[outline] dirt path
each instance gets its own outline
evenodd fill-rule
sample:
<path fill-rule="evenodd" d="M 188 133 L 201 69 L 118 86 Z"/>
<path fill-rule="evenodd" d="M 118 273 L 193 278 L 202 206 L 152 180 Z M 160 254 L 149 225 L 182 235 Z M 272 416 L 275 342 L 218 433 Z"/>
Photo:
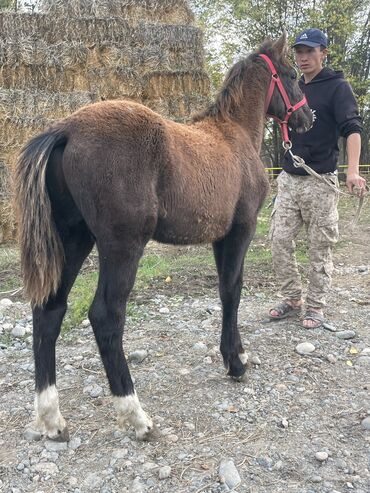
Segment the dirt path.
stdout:
<path fill-rule="evenodd" d="M 213 277 L 203 284 L 197 295 L 189 296 L 174 286 L 139 303 L 135 318 L 129 320 L 125 336 L 126 353 L 136 359 L 135 352 L 142 350 L 143 361 L 130 363 L 137 391 L 144 407 L 153 417 L 162 433 L 158 441 L 147 443 L 136 442 L 133 430 L 117 430 L 111 401 L 90 326 L 82 326 L 66 334 L 58 345 L 58 382 L 62 411 L 69 424 L 72 440 L 68 445 L 45 441 L 29 442 L 23 435 L 24 426 L 33 417 L 33 371 L 29 311 L 27 305 L 15 304 L 1 311 L 0 324 L 4 333 L 18 324 L 25 326 L 26 336 L 4 338 L 0 351 L 0 491 L 16 493 L 25 492 L 214 493 L 232 491 L 243 493 L 325 493 L 370 493 L 370 430 L 364 429 L 370 415 L 370 256 L 370 225 L 362 222 L 357 231 L 343 239 L 346 245 L 337 251 L 333 290 L 327 316 L 338 331 L 323 330 L 305 331 L 295 319 L 267 324 L 261 322 L 276 297 L 271 289 L 269 272 L 259 274 L 263 282 L 249 294 L 244 294 L 240 309 L 240 322 L 242 337 L 251 360 L 245 381 L 237 384 L 226 377 L 219 352 L 220 310 Z M 309 341 L 316 349 L 305 357 L 297 353 L 296 345 Z M 219 467 L 224 459 L 229 459 L 223 477 L 226 483 L 220 482 Z M 245 284 L 259 273 L 246 269 Z"/>

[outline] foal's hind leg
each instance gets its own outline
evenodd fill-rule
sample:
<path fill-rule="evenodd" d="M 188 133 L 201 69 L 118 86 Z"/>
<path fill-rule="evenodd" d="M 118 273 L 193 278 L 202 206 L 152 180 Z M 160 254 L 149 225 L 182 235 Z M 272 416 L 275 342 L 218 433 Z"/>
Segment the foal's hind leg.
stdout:
<path fill-rule="evenodd" d="M 60 413 L 58 393 L 56 387 L 55 354 L 55 345 L 60 332 L 61 324 L 67 308 L 67 297 L 82 264 L 84 260 L 91 250 L 94 242 L 85 225 L 81 223 L 77 225 L 73 233 L 69 236 L 65 235 L 63 241 L 65 256 L 65 261 L 60 286 L 55 296 L 50 296 L 44 306 L 33 308 L 33 343 L 35 366 L 36 394 L 35 400 L 36 422 L 30 427 L 52 439 L 62 441 L 68 440 L 68 432 L 65 421 Z"/>
<path fill-rule="evenodd" d="M 234 225 L 229 233 L 223 239 L 213 243 L 214 254 L 216 262 L 219 278 L 219 288 L 223 309 L 221 343 L 220 348 L 223 359 L 229 375 L 235 378 L 239 378 L 245 373 L 247 360 L 247 356 L 244 351 L 241 340 L 237 324 L 237 315 L 240 299 L 242 286 L 244 258 L 246 251 L 254 234 L 255 226 Z"/>
<path fill-rule="evenodd" d="M 134 283 L 139 260 L 143 252 L 145 241 L 129 242 L 111 240 L 102 246 L 98 244 L 100 263 L 100 270 L 98 287 L 89 315 L 114 400 L 115 407 L 118 414 L 118 421 L 120 426 L 131 425 L 135 428 L 137 438 L 143 440 L 148 439 L 153 428 L 153 423 L 151 419 L 143 410 L 135 391 L 123 350 L 122 341 L 127 300 Z"/>

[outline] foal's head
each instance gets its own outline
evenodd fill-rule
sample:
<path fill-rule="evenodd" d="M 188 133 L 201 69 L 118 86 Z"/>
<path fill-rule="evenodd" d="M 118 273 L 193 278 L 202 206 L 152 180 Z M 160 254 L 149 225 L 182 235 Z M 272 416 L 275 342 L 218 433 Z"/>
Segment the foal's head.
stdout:
<path fill-rule="evenodd" d="M 267 55 L 272 62 L 280 79 L 292 106 L 294 106 L 302 100 L 303 96 L 298 84 L 296 71 L 287 58 L 288 48 L 286 32 L 275 42 L 269 41 L 265 41 L 255 55 L 259 63 L 263 64 L 270 77 L 272 76 L 271 70 L 266 62 L 257 55 Z M 312 112 L 306 103 L 294 111 L 290 113 L 289 105 L 284 99 L 276 84 L 267 109 L 268 114 L 280 120 L 284 120 L 287 114 L 290 114 L 289 119 L 289 126 L 298 133 L 303 133 L 311 128 L 313 121 L 313 117 Z"/>
<path fill-rule="evenodd" d="M 289 106 L 294 106 L 304 98 L 296 78 L 296 72 L 287 59 L 288 46 L 285 32 L 277 42 L 265 41 L 257 51 L 236 63 L 229 71 L 214 103 L 205 111 L 195 116 L 193 120 L 198 121 L 208 117 L 222 121 L 237 121 L 242 124 L 251 126 L 255 125 L 254 121 L 257 114 L 263 116 L 267 110 L 268 114 L 282 121 L 289 114 L 289 127 L 298 132 L 305 132 L 311 127 L 313 120 L 312 113 L 306 103 L 295 111 L 288 113 Z M 272 77 L 272 73 L 268 65 L 261 55 L 266 55 L 272 62 L 289 98 L 289 103 L 285 102 L 279 90 L 275 87 L 267 108 L 263 107 L 268 95 L 268 90 Z"/>

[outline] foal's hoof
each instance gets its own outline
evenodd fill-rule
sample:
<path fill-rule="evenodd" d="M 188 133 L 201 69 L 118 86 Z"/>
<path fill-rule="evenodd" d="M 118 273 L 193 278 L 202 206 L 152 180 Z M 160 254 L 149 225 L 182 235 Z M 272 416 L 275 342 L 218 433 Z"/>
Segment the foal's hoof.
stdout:
<path fill-rule="evenodd" d="M 37 441 L 41 440 L 41 438 L 45 437 L 53 441 L 62 442 L 66 442 L 70 440 L 69 434 L 67 426 L 61 430 L 58 429 L 54 430 L 46 430 L 45 426 L 41 425 L 37 422 L 33 422 L 26 426 L 24 433 L 24 437 L 29 441 Z"/>
<path fill-rule="evenodd" d="M 234 375 L 229 372 L 228 371 L 228 375 L 233 381 L 238 382 L 242 382 L 246 379 L 245 372 L 240 375 Z"/>
<path fill-rule="evenodd" d="M 239 354 L 235 359 L 229 360 L 228 369 L 228 375 L 233 379 L 237 381 L 241 381 L 246 371 L 248 359 L 248 355 L 244 352 Z"/>
<path fill-rule="evenodd" d="M 138 430 L 136 430 L 136 438 L 141 441 L 155 441 L 159 439 L 160 434 L 158 429 L 155 424 L 150 425 L 152 426 L 146 426 L 145 428 Z"/>
<path fill-rule="evenodd" d="M 59 430 L 59 428 L 56 432 L 52 433 L 48 433 L 47 435 L 50 440 L 58 442 L 68 442 L 70 441 L 70 437 L 69 432 L 67 427 L 66 426 L 63 430 Z"/>

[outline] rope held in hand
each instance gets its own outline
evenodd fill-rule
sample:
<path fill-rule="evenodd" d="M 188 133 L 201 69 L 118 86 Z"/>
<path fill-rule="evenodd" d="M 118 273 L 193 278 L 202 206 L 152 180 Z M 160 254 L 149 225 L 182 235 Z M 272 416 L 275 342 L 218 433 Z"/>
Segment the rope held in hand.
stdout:
<path fill-rule="evenodd" d="M 318 179 L 323 182 L 336 192 L 336 193 L 348 196 L 358 195 L 359 200 L 356 212 L 353 220 L 351 224 L 352 226 L 356 225 L 360 216 L 364 203 L 366 194 L 367 196 L 369 189 L 366 185 L 366 189 L 365 193 L 361 193 L 361 189 L 355 185 L 353 188 L 353 193 L 344 192 L 337 186 L 328 179 L 327 180 L 327 176 L 318 174 L 318 173 L 305 163 L 304 159 L 299 156 L 293 154 L 291 150 L 291 143 L 283 143 L 283 146 L 286 150 L 291 156 L 293 161 L 293 165 L 297 168 L 302 168 L 310 175 Z"/>

